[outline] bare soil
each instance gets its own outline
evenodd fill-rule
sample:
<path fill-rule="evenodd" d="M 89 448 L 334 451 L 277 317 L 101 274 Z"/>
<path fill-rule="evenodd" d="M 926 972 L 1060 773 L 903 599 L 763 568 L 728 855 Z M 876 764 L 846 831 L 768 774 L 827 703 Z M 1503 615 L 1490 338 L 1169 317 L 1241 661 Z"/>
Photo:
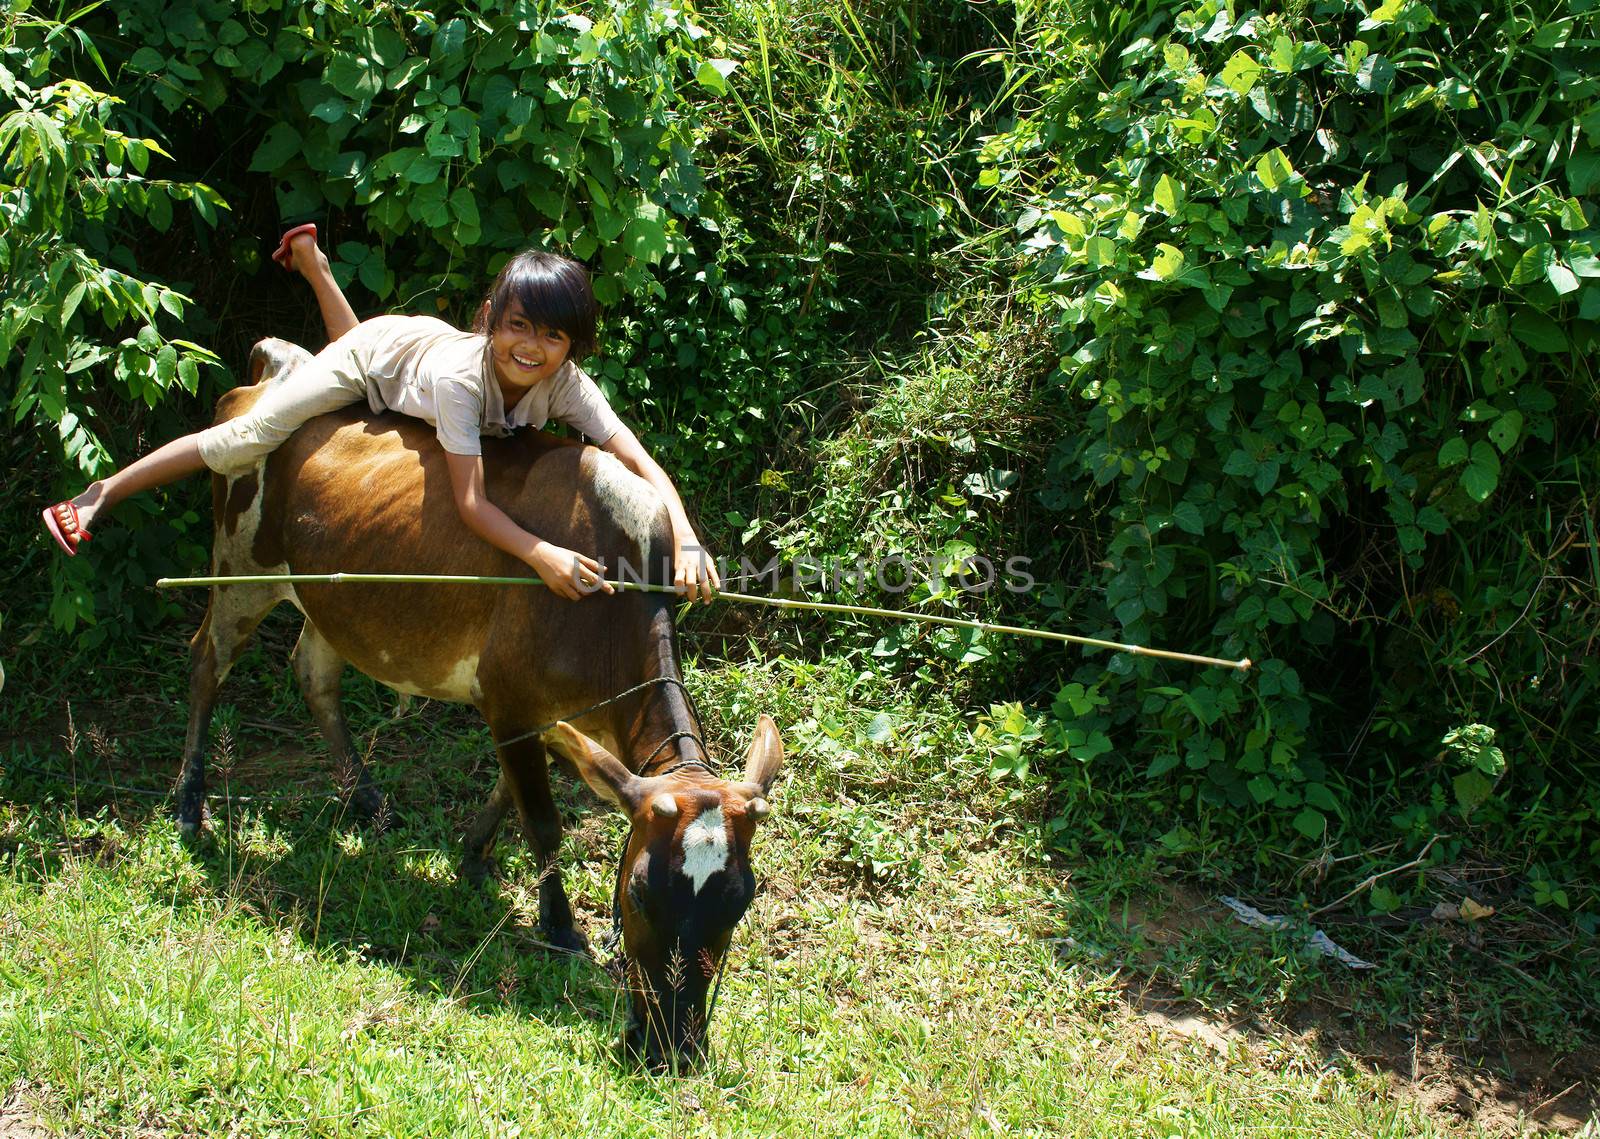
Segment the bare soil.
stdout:
<path fill-rule="evenodd" d="M 1520 1136 L 1533 1132 L 1572 1134 L 1600 1118 L 1600 1051 L 1589 1047 L 1563 1054 L 1514 1036 L 1477 1044 L 1478 1055 L 1497 1055 L 1501 1061 L 1492 1070 L 1445 1046 L 1434 1033 L 1351 1029 L 1351 1010 L 1323 1000 L 1308 1002 L 1265 1024 L 1254 1013 L 1231 1019 L 1202 1008 L 1159 980 L 1130 980 L 1123 993 L 1131 1009 L 1166 1034 L 1203 1042 L 1223 1055 L 1239 1045 L 1252 1050 L 1271 1036 L 1290 1036 L 1330 1057 L 1348 1058 L 1387 1078 L 1396 1095 L 1411 1099 L 1447 1125 L 1472 1125 L 1496 1135 Z M 1117 916 L 1153 947 L 1168 946 L 1202 929 L 1233 923 L 1230 913 L 1213 899 L 1189 887 L 1173 883 L 1159 899 L 1130 900 Z M 1161 952 L 1157 947 L 1144 953 L 1143 965 L 1153 965 Z"/>
<path fill-rule="evenodd" d="M 27 1104 L 25 1085 L 19 1084 L 10 1089 L 0 1100 L 0 1139 L 48 1139 L 48 1134 Z"/>

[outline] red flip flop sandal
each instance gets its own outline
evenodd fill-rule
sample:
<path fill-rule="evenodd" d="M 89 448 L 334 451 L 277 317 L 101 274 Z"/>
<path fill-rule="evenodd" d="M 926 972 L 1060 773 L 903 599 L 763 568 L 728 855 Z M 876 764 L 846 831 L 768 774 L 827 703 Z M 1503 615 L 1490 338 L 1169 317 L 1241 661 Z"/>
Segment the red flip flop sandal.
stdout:
<path fill-rule="evenodd" d="M 76 556 L 77 546 L 81 541 L 91 539 L 92 535 L 82 528 L 76 507 L 69 501 L 62 501 L 42 511 L 42 518 L 47 528 L 62 550 L 69 556 Z"/>
<path fill-rule="evenodd" d="M 302 234 L 309 233 L 315 241 L 317 234 L 317 228 L 315 223 L 307 223 L 289 229 L 283 234 L 278 247 L 271 255 L 271 259 L 287 270 L 291 270 L 293 266 L 293 256 L 290 243 L 292 239 Z"/>

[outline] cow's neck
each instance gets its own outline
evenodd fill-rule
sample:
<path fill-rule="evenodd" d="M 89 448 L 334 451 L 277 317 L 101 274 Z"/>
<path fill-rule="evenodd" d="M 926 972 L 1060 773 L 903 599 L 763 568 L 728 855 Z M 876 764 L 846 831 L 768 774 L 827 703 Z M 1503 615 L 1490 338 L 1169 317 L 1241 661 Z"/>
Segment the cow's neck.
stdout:
<path fill-rule="evenodd" d="M 667 680 L 650 685 L 619 709 L 617 732 L 626 765 L 633 770 L 658 771 L 675 763 L 709 758 L 703 744 L 703 732 L 685 691 L 682 687 L 671 609 L 664 603 L 653 616 L 638 660 L 639 672 L 635 683 Z"/>

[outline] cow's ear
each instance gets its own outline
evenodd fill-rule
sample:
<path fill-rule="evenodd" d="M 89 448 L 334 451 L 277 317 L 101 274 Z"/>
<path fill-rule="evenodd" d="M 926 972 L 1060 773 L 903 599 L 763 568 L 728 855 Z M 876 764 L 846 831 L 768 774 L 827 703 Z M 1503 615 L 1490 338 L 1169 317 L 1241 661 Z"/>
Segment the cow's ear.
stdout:
<path fill-rule="evenodd" d="M 762 715 L 759 719 L 755 734 L 747 753 L 743 778 L 745 782 L 758 786 L 764 796 L 769 791 L 781 766 L 784 752 L 783 745 L 774 721 L 768 716 Z"/>
<path fill-rule="evenodd" d="M 558 722 L 544 737 L 547 745 L 572 762 L 582 778 L 598 795 L 621 808 L 631 816 L 638 810 L 642 794 L 642 782 L 615 757 L 595 741 L 564 722 Z"/>

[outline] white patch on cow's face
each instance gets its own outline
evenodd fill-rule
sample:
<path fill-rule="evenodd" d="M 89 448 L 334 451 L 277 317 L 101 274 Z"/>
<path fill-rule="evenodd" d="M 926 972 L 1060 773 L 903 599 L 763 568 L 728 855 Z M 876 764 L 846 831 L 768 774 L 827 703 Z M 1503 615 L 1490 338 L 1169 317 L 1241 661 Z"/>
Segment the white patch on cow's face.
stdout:
<path fill-rule="evenodd" d="M 719 805 L 702 813 L 685 828 L 682 839 L 683 858 L 682 873 L 692 881 L 696 895 L 712 875 L 725 869 L 729 855 L 727 832 L 722 807 Z"/>

